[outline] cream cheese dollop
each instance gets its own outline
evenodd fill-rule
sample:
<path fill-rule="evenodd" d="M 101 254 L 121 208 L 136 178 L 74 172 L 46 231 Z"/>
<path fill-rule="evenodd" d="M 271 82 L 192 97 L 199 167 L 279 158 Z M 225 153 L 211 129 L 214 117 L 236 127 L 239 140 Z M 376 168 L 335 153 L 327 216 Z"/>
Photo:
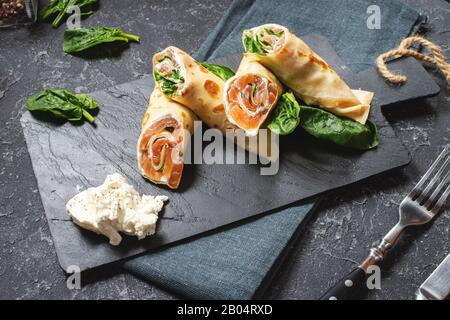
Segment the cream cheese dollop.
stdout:
<path fill-rule="evenodd" d="M 136 236 L 141 239 L 154 234 L 158 218 L 158 214 L 164 206 L 164 202 L 168 200 L 168 196 L 154 196 L 144 195 L 141 197 L 134 187 L 128 184 L 125 178 L 119 174 L 115 173 L 107 176 L 105 181 L 101 186 L 89 188 L 78 194 L 68 201 L 66 208 L 74 223 L 83 228 L 108 237 L 111 245 L 119 245 L 122 240 L 122 237 L 119 232 L 129 235 Z"/>

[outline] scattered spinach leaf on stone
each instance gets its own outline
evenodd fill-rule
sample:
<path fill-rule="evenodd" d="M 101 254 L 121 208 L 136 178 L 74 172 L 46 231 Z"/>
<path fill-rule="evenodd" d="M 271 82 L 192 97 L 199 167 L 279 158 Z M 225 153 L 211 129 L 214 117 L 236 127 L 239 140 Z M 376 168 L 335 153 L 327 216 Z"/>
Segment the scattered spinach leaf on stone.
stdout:
<path fill-rule="evenodd" d="M 97 102 L 85 94 L 75 94 L 63 89 L 46 89 L 48 90 L 41 91 L 28 98 L 26 102 L 26 108 L 30 111 L 39 111 L 48 112 L 52 114 L 56 117 L 72 121 L 77 121 L 82 119 L 83 117 L 91 123 L 95 123 L 95 118 L 87 111 L 99 108 Z"/>
<path fill-rule="evenodd" d="M 131 41 L 139 42 L 139 37 L 135 35 L 125 33 L 121 29 L 115 28 L 97 27 L 92 28 L 67 29 L 64 33 L 63 49 L 66 53 L 70 53 L 79 52 L 90 48 L 102 43 L 105 43 L 118 41 L 122 41 L 126 42 Z"/>
<path fill-rule="evenodd" d="M 52 0 L 49 4 L 40 11 L 41 17 L 45 20 L 49 20 L 54 17 L 52 24 L 53 27 L 56 28 L 62 23 L 65 17 L 69 14 L 73 14 L 72 8 L 77 6 L 80 10 L 80 15 L 83 17 L 89 16 L 93 14 L 98 6 L 99 0 Z"/>

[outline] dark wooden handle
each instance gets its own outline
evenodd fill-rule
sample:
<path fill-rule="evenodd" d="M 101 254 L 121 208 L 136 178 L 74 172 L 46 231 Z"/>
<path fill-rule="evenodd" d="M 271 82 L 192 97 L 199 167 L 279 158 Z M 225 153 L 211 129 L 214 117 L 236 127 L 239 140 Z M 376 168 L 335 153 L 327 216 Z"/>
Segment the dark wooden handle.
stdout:
<path fill-rule="evenodd" d="M 327 291 L 319 300 L 346 300 L 357 299 L 357 297 L 362 291 L 366 286 L 366 282 L 367 276 L 364 270 L 359 267 L 356 268 L 334 286 Z"/>

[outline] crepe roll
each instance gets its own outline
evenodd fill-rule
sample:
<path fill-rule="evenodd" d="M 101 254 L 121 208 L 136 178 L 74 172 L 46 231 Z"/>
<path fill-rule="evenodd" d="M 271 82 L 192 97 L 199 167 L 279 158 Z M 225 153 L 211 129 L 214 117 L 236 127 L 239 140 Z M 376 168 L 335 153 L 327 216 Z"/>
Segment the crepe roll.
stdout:
<path fill-rule="evenodd" d="M 245 131 L 247 135 L 252 136 L 257 135 L 259 129 L 266 119 L 271 110 L 272 110 L 283 92 L 283 87 L 274 74 L 251 56 L 245 55 L 241 63 L 235 76 L 231 78 L 226 82 L 224 92 L 224 99 L 225 111 L 229 121 Z"/>
<path fill-rule="evenodd" d="M 162 92 L 169 98 L 177 102 L 182 104 L 190 109 L 211 128 L 216 128 L 225 133 L 227 129 L 235 128 L 227 119 L 223 99 L 223 90 L 225 82 L 217 76 L 210 72 L 189 55 L 180 49 L 175 47 L 169 47 L 154 55 L 153 60 L 153 68 L 155 81 Z"/>
<path fill-rule="evenodd" d="M 225 82 L 220 78 L 205 68 L 194 59 L 182 50 L 175 47 L 169 47 L 154 55 L 153 60 L 153 70 L 155 82 L 160 90 L 166 97 L 187 107 L 199 117 L 208 126 L 219 130 L 239 146 L 244 148 L 250 152 L 269 159 L 278 159 L 278 146 L 274 145 L 270 139 L 268 143 L 262 143 L 259 141 L 267 141 L 266 135 L 257 137 L 256 141 L 247 139 L 241 141 L 239 137 L 242 130 L 230 122 L 227 118 L 224 105 L 223 96 Z"/>
<path fill-rule="evenodd" d="M 193 112 L 179 103 L 170 100 L 157 88 L 155 88 L 150 98 L 147 110 L 142 121 L 142 130 L 137 145 L 138 166 L 142 175 L 153 183 L 166 185 L 170 188 L 175 189 L 179 186 L 182 175 L 184 164 L 183 160 L 186 146 L 194 129 L 194 122 L 197 118 Z"/>
<path fill-rule="evenodd" d="M 273 72 L 281 82 L 291 89 L 297 97 L 310 105 L 318 106 L 340 116 L 346 116 L 365 125 L 371 105 L 361 103 L 349 87 L 329 65 L 305 43 L 285 27 L 275 24 L 267 24 L 243 31 L 243 43 L 247 55 L 252 57 Z"/>

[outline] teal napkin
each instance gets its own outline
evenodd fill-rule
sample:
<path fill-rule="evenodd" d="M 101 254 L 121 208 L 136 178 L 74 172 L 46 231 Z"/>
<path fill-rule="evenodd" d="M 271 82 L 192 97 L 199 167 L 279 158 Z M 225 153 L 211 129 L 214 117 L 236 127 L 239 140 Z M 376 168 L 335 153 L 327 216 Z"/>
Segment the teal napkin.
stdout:
<path fill-rule="evenodd" d="M 208 236 L 136 258 L 126 263 L 125 268 L 135 274 L 183 297 L 194 299 L 250 299 L 255 295 L 277 260 L 281 255 L 301 223 L 313 207 L 313 202 L 289 208 L 276 213 L 270 214 L 237 227 L 227 229 Z"/>
<path fill-rule="evenodd" d="M 194 299 L 250 299 L 259 296 L 267 285 L 269 276 L 286 254 L 288 243 L 294 239 L 301 224 L 314 207 L 314 201 L 301 203 L 232 228 L 223 229 L 216 233 L 138 257 L 125 263 L 124 268 L 142 278 L 183 297 Z M 355 72 L 365 69 L 371 65 L 378 54 L 394 47 L 422 21 L 418 13 L 396 1 L 352 0 L 277 0 L 235 0 L 195 56 L 201 61 L 242 52 L 241 35 L 243 29 L 270 22 L 279 23 L 286 26 L 299 35 L 318 33 L 326 36 L 349 68 Z M 367 28 L 367 8 L 372 5 L 376 5 L 380 8 L 381 18 L 381 30 Z"/>
<path fill-rule="evenodd" d="M 287 27 L 299 36 L 315 33 L 325 36 L 346 65 L 354 72 L 359 72 L 373 65 L 376 58 L 381 53 L 398 46 L 400 41 L 423 23 L 424 18 L 416 11 L 395 0 L 304 0 L 300 1 L 292 0 L 242 0 L 235 1 L 227 11 L 216 29 L 210 34 L 197 53 L 199 60 L 213 59 L 234 54 L 242 51 L 241 36 L 244 29 L 267 23 L 277 23 Z M 380 14 L 380 29 L 370 29 L 370 21 L 378 7 Z"/>

